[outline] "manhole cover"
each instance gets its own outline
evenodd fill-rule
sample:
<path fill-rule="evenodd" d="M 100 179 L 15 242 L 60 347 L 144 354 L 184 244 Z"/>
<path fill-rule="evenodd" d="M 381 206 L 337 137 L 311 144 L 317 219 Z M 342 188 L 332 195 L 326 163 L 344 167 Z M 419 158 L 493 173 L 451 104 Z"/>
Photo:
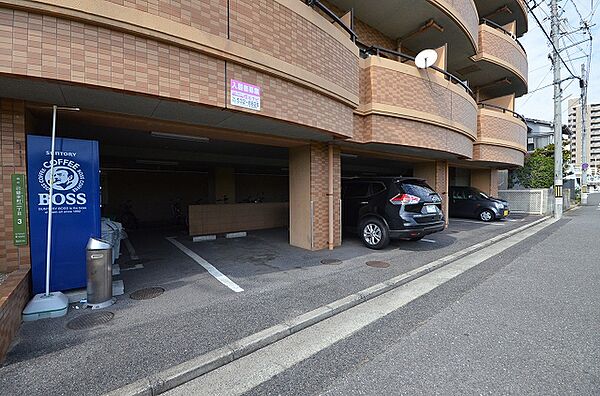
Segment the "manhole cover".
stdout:
<path fill-rule="evenodd" d="M 133 299 L 138 300 L 142 300 L 151 299 L 157 297 L 162 294 L 165 290 L 164 288 L 160 287 L 149 287 L 151 288 L 146 288 L 138 290 L 130 294 L 130 298 Z"/>
<path fill-rule="evenodd" d="M 387 268 L 391 265 L 387 262 L 381 261 L 369 261 L 365 263 L 368 266 L 378 268 Z"/>
<path fill-rule="evenodd" d="M 342 261 L 338 259 L 334 259 L 332 258 L 330 259 L 324 259 L 320 261 L 322 263 L 320 264 L 333 265 L 338 265 L 342 263 Z"/>
<path fill-rule="evenodd" d="M 114 312 L 103 311 L 105 312 L 97 312 L 83 315 L 79 317 L 73 319 L 66 324 L 69 329 L 78 330 L 86 329 L 100 325 L 105 324 L 111 320 L 114 316 Z"/>

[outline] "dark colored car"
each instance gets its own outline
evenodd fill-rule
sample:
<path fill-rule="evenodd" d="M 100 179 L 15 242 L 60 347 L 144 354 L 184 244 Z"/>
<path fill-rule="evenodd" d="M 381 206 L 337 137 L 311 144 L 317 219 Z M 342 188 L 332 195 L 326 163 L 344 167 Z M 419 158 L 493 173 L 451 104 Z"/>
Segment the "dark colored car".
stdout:
<path fill-rule="evenodd" d="M 479 189 L 472 187 L 450 187 L 449 217 L 459 217 L 476 218 L 486 222 L 504 218 L 508 216 L 510 212 L 509 205 L 507 201 L 497 198 L 490 197 Z"/>
<path fill-rule="evenodd" d="M 389 244 L 390 239 L 399 238 L 406 238 L 412 240 L 418 240 L 429 234 L 444 230 L 445 223 L 440 196 L 423 180 L 415 178 L 395 177 L 374 177 L 372 178 L 351 178 L 342 180 L 342 195 L 343 225 L 345 230 L 352 232 L 358 232 L 359 236 L 367 247 L 374 249 L 381 249 Z"/>

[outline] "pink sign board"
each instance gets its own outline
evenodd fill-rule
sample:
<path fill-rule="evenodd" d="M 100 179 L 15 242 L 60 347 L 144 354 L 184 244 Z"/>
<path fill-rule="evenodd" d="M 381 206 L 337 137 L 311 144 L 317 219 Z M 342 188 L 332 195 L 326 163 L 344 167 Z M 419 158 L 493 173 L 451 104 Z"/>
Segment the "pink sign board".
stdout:
<path fill-rule="evenodd" d="M 230 101 L 232 105 L 247 108 L 253 110 L 260 111 L 261 90 L 260 87 L 237 80 L 231 79 L 230 82 Z"/>

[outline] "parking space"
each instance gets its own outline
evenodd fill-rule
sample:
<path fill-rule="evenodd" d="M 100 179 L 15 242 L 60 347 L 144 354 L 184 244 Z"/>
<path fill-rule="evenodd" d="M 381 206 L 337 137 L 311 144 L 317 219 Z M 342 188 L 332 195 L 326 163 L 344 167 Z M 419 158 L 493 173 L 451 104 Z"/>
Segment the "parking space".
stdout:
<path fill-rule="evenodd" d="M 485 223 L 452 221 L 445 231 L 431 235 L 420 241 L 394 240 L 385 250 L 375 251 L 365 248 L 357 237 L 349 236 L 340 248 L 313 252 L 290 246 L 287 242 L 287 229 L 282 228 L 250 232 L 247 237 L 195 243 L 182 231 L 160 229 L 131 232 L 130 240 L 139 259 L 133 261 L 124 247 L 120 261 L 125 292 L 109 310 L 115 315 L 109 322 L 81 330 L 68 328 L 69 322 L 91 312 L 72 305 L 66 317 L 25 323 L 4 367 L 0 369 L 0 387 L 8 392 L 29 383 L 32 377 L 49 378 L 31 390 L 30 395 L 43 394 L 59 387 L 69 393 L 101 393 L 140 377 L 178 363 L 362 289 L 535 220 L 536 216 L 515 216 L 513 221 L 505 221 L 494 227 Z M 187 254 L 169 241 L 171 237 L 210 264 L 242 288 L 243 292 L 235 292 L 217 280 Z M 149 287 L 163 288 L 165 292 L 149 300 L 137 300 L 130 297 L 130 293 Z M 87 376 L 72 376 L 87 364 L 92 355 L 98 370 L 93 386 L 86 380 Z M 47 363 L 57 354 L 61 354 L 65 367 L 49 376 Z"/>

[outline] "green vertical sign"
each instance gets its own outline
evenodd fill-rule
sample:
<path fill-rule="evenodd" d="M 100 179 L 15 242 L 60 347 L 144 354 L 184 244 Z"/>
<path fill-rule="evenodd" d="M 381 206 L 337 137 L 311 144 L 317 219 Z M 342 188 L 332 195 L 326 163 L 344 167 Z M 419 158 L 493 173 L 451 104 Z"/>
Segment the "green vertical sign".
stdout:
<path fill-rule="evenodd" d="M 21 174 L 12 174 L 12 197 L 13 219 L 13 232 L 14 244 L 18 246 L 23 245 L 27 245 L 28 241 L 26 219 L 26 188 L 25 175 Z"/>

